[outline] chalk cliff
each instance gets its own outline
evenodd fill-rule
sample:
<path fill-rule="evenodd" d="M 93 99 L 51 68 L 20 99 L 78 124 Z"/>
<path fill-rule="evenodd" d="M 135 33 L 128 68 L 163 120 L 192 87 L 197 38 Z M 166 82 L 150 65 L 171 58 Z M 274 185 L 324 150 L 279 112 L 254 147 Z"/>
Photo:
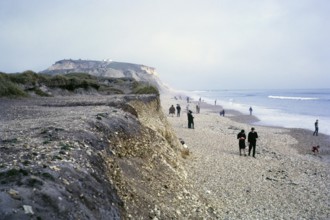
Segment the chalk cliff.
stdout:
<path fill-rule="evenodd" d="M 107 61 L 83 60 L 79 60 L 65 59 L 57 62 L 50 67 L 39 73 L 54 74 L 63 74 L 77 72 L 81 72 L 96 76 L 108 77 L 119 78 L 126 77 L 135 79 L 137 81 L 141 81 L 149 83 L 157 87 L 161 91 L 167 88 L 160 80 L 155 68 L 146 66 L 144 65 L 128 63 L 123 62 Z"/>

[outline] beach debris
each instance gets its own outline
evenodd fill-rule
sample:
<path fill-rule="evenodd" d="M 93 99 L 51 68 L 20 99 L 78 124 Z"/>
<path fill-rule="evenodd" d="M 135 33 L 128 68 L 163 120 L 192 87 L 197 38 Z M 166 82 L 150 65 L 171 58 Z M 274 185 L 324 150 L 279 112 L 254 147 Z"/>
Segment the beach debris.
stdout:
<path fill-rule="evenodd" d="M 179 138 L 180 143 L 182 144 L 184 148 L 188 148 L 188 147 L 185 143 L 185 141 L 181 138 Z"/>
<path fill-rule="evenodd" d="M 27 214 L 32 214 L 33 216 L 34 213 L 32 209 L 32 206 L 27 205 L 23 205 L 23 207 L 26 215 Z"/>
<path fill-rule="evenodd" d="M 228 129 L 235 130 L 242 130 L 240 128 L 236 127 L 231 125 L 231 126 L 228 127 Z"/>
<path fill-rule="evenodd" d="M 49 168 L 55 171 L 57 171 L 62 170 L 57 166 L 49 166 Z"/>
<path fill-rule="evenodd" d="M 9 195 L 14 199 L 20 199 L 21 198 L 18 191 L 14 190 L 15 189 L 10 189 L 8 192 Z"/>
<path fill-rule="evenodd" d="M 185 158 L 190 155 L 190 153 L 188 147 L 185 143 L 185 141 L 181 138 L 179 138 L 180 143 L 182 144 L 183 148 L 181 151 L 181 155 L 184 159 Z"/>

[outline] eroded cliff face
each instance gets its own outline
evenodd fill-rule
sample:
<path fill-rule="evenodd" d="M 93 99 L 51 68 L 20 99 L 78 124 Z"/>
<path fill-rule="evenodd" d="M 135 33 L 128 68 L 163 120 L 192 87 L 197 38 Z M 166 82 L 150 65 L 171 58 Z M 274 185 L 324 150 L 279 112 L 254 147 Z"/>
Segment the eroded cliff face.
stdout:
<path fill-rule="evenodd" d="M 87 73 L 91 75 L 103 77 L 109 77 L 120 78 L 125 77 L 132 78 L 139 81 L 147 82 L 155 86 L 160 90 L 166 90 L 167 88 L 160 80 L 155 68 L 144 65 L 121 62 L 109 61 L 82 60 L 77 60 L 67 59 L 58 61 L 54 64 L 45 70 L 40 73 L 49 74 L 64 74 L 78 72 Z"/>
<path fill-rule="evenodd" d="M 170 219 L 195 218 L 213 216 L 204 200 L 195 194 L 184 171 L 181 154 L 182 146 L 173 132 L 161 110 L 159 97 L 152 95 L 134 96 L 87 96 L 59 97 L 15 100 L 1 99 L 0 148 L 0 216 L 9 219 Z"/>

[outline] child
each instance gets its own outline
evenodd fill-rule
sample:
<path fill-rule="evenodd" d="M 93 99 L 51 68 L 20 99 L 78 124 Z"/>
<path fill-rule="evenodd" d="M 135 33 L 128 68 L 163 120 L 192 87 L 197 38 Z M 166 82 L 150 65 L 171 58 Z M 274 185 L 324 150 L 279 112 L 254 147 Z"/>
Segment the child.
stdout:
<path fill-rule="evenodd" d="M 319 145 L 315 146 L 312 146 L 312 151 L 314 154 L 315 155 L 319 153 L 319 147 L 320 149 Z"/>

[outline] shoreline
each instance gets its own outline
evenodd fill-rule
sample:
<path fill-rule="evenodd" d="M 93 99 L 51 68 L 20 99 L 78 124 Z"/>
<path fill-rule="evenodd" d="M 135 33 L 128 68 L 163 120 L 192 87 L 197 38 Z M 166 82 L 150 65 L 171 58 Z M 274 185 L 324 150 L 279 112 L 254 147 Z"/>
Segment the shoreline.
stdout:
<path fill-rule="evenodd" d="M 237 110 L 231 109 L 225 109 L 225 117 L 235 122 L 246 124 L 251 126 L 251 127 L 255 126 L 269 128 L 276 128 L 285 130 L 289 135 L 297 141 L 297 143 L 292 145 L 293 148 L 297 150 L 298 153 L 302 155 L 310 155 L 312 154 L 311 150 L 312 146 L 320 145 L 320 153 L 315 156 L 323 162 L 330 163 L 330 135 L 320 133 L 317 137 L 312 135 L 313 131 L 308 129 L 300 128 L 287 128 L 279 126 L 253 124 L 260 121 L 258 117 L 254 115 L 243 114 L 243 113 Z M 209 103 L 202 101 L 200 105 L 201 112 L 205 111 L 218 114 L 220 118 L 219 112 L 224 108 L 220 105 L 213 105 Z M 196 106 L 199 102 L 194 100 L 190 100 L 190 105 Z M 185 102 L 185 99 L 179 100 L 172 99 L 175 101 L 181 101 Z M 194 113 L 197 111 L 193 108 L 191 108 Z M 167 98 L 172 95 L 167 94 Z M 171 96 L 173 97 L 176 95 Z M 245 132 L 248 133 L 248 131 Z"/>
<path fill-rule="evenodd" d="M 196 192 L 201 195 L 210 206 L 214 208 L 213 212 L 222 219 L 330 219 L 329 201 L 330 195 L 330 177 L 329 164 L 323 154 L 324 148 L 321 147 L 320 155 L 313 155 L 309 144 L 316 140 L 323 141 L 330 137 L 322 135 L 312 138 L 311 132 L 306 130 L 254 125 L 253 123 L 257 118 L 244 117 L 240 112 L 227 110 L 224 118 L 218 114 L 222 107 L 203 103 L 199 114 L 193 113 L 194 119 L 194 129 L 188 129 L 186 110 L 187 100 L 176 100 L 170 95 L 162 94 L 161 99 L 162 109 L 178 138 L 184 140 L 190 153 L 182 162 L 187 173 L 187 177 Z M 252 126 L 256 128 L 259 136 L 256 149 L 256 158 L 249 156 L 240 156 L 239 152 L 237 136 L 241 129 L 245 130 L 247 134 Z M 168 107 L 177 104 L 181 104 L 182 112 L 180 117 L 168 115 Z M 192 101 L 189 108 L 195 112 L 196 102 Z"/>
<path fill-rule="evenodd" d="M 238 110 L 244 114 L 249 114 L 249 106 L 253 106 L 253 114 L 257 114 L 260 120 L 259 125 L 272 126 L 276 126 L 288 128 L 302 128 L 314 132 L 314 123 L 317 118 L 320 122 L 320 128 L 319 132 L 330 136 L 330 116 L 326 111 L 327 107 L 329 103 L 327 101 L 329 93 L 327 91 L 323 94 L 321 90 L 317 89 L 314 91 L 307 89 L 298 90 L 290 89 L 264 89 L 260 90 L 250 89 L 242 90 L 238 89 L 220 90 L 207 90 L 203 91 L 193 90 L 186 91 L 187 96 L 191 96 L 197 101 L 201 99 L 212 105 L 214 104 L 215 100 L 225 108 Z M 274 92 L 282 95 L 280 96 L 274 96 Z M 307 97 L 315 97 L 311 99 Z"/>

